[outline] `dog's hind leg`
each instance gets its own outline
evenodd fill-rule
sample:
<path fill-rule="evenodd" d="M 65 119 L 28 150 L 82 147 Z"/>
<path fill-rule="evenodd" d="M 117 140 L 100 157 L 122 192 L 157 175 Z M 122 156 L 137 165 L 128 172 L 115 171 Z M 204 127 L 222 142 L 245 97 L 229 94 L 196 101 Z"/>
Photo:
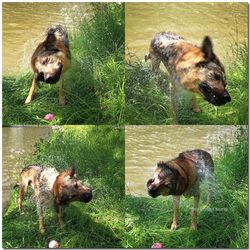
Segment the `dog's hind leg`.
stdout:
<path fill-rule="evenodd" d="M 198 209 L 200 197 L 200 195 L 196 195 L 198 196 L 194 196 L 194 202 L 192 214 L 192 222 L 191 229 L 193 230 L 197 230 L 197 219 Z"/>
<path fill-rule="evenodd" d="M 32 102 L 33 97 L 35 93 L 37 82 L 37 74 L 35 74 L 33 78 L 32 84 L 30 89 L 29 92 L 29 93 L 25 101 L 25 104 L 28 104 Z"/>
<path fill-rule="evenodd" d="M 39 232 L 40 230 L 41 234 L 44 234 L 45 232 L 45 230 L 43 222 L 43 214 L 42 203 L 40 195 L 40 188 L 38 183 L 34 183 L 34 189 L 36 197 L 36 203 L 37 209 L 39 220 Z"/>
<path fill-rule="evenodd" d="M 64 80 L 62 75 L 59 83 L 59 105 L 64 106 L 65 106 L 66 101 L 65 103 L 64 85 Z"/>
<path fill-rule="evenodd" d="M 196 102 L 196 98 L 194 94 L 193 93 L 192 102 L 192 108 L 194 112 L 199 113 L 201 112 L 201 110 L 197 104 Z"/>
<path fill-rule="evenodd" d="M 150 58 L 151 62 L 152 70 L 154 74 L 154 76 L 156 80 L 156 84 L 159 88 L 160 84 L 159 79 L 159 68 L 161 61 L 161 59 L 151 51 L 150 52 L 150 53 L 148 57 Z"/>
<path fill-rule="evenodd" d="M 179 212 L 179 206 L 180 200 L 180 196 L 173 196 L 173 198 L 174 212 L 173 221 L 171 226 L 171 230 L 176 230 L 178 226 Z"/>
<path fill-rule="evenodd" d="M 25 194 L 27 190 L 27 185 L 26 185 L 23 183 L 21 183 L 19 187 L 19 193 L 17 203 L 18 201 L 18 207 L 21 214 L 23 213 L 22 210 L 22 201 L 23 197 Z"/>
<path fill-rule="evenodd" d="M 176 89 L 175 85 L 171 82 L 169 82 L 169 90 L 170 94 L 171 102 L 173 113 L 173 120 L 176 125 L 177 123 L 176 107 Z"/>

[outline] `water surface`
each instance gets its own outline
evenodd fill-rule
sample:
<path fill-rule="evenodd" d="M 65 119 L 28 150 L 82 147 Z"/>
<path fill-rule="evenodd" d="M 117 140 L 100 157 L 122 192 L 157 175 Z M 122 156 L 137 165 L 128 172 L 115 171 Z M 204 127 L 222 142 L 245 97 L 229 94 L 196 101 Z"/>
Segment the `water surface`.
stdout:
<path fill-rule="evenodd" d="M 150 42 L 155 33 L 163 31 L 171 31 L 179 35 L 183 36 L 187 39 L 200 44 L 205 35 L 209 35 L 213 40 L 215 51 L 222 60 L 224 62 L 228 62 L 232 59 L 233 53 L 229 45 L 235 42 L 240 44 L 247 43 L 248 35 L 248 3 L 126 3 L 126 20 L 126 45 L 130 52 L 134 53 L 142 60 L 144 59 L 144 55 L 147 54 Z"/>

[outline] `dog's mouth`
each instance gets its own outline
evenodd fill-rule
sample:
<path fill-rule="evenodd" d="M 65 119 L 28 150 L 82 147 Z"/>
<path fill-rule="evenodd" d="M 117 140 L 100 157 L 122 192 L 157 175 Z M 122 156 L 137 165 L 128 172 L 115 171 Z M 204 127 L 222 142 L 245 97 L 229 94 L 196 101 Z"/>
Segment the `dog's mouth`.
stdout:
<path fill-rule="evenodd" d="M 147 190 L 149 195 L 153 198 L 155 198 L 160 195 L 158 191 L 159 191 L 159 188 L 154 185 L 153 184 L 154 180 L 153 179 L 149 179 L 147 183 Z"/>
<path fill-rule="evenodd" d="M 51 84 L 55 84 L 60 80 L 61 74 L 61 69 L 62 71 L 61 67 L 58 71 L 53 74 L 43 73 L 45 72 L 39 72 L 37 79 L 39 81 L 40 81 Z"/>
<path fill-rule="evenodd" d="M 220 106 L 226 104 L 226 103 L 231 101 L 231 98 L 227 90 L 225 90 L 221 93 L 218 93 L 213 90 L 207 83 L 203 82 L 202 81 L 199 85 L 199 89 L 202 94 L 203 94 L 205 98 L 204 99 L 208 101 L 210 103 L 216 106 Z"/>

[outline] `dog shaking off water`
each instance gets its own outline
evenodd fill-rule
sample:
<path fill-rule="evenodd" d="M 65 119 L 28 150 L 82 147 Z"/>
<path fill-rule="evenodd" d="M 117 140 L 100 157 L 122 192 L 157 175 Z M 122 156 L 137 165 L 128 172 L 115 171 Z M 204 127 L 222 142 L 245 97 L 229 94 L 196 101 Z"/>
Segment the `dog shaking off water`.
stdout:
<path fill-rule="evenodd" d="M 175 84 L 180 83 L 183 88 L 192 92 L 197 93 L 210 103 L 217 106 L 223 105 L 232 100 L 226 89 L 227 82 L 226 81 L 225 70 L 222 64 L 216 55 L 214 54 L 211 40 L 208 36 L 204 37 L 201 47 L 197 46 L 181 37 L 169 32 L 163 32 L 155 35 L 150 44 L 149 54 L 146 58 L 151 59 L 152 68 L 153 72 L 157 75 L 161 61 L 169 72 L 172 83 L 170 90 L 173 107 L 175 113 Z M 195 96 L 193 96 L 192 103 L 194 112 L 199 112 L 201 111 L 197 105 L 195 100 Z"/>
<path fill-rule="evenodd" d="M 51 84 L 56 84 L 60 79 L 59 92 L 59 104 L 63 106 L 65 105 L 64 87 L 63 78 L 62 74 L 70 67 L 70 56 L 69 44 L 67 34 L 61 25 L 55 25 L 48 29 L 45 40 L 41 43 L 38 46 L 34 52 L 31 59 L 31 65 L 34 72 L 34 76 L 30 90 L 25 102 L 26 104 L 31 103 L 36 89 L 37 83 L 40 81 L 45 82 Z"/>
<path fill-rule="evenodd" d="M 196 231 L 197 227 L 197 212 L 199 203 L 200 195 L 200 190 L 199 185 L 202 180 L 206 180 L 209 184 L 209 188 L 208 201 L 210 201 L 211 181 L 212 183 L 214 163 L 211 156 L 208 152 L 201 150 L 191 150 L 180 153 L 178 157 L 172 160 L 165 162 L 159 162 L 155 171 L 154 172 L 154 177 L 148 180 L 147 185 L 148 194 L 152 197 L 155 198 L 161 195 L 164 196 L 172 195 L 174 203 L 174 212 L 173 221 L 171 227 L 172 230 L 175 230 L 178 226 L 179 209 L 180 197 L 182 195 L 189 197 L 190 196 L 194 196 L 194 203 L 192 215 L 192 224 L 191 228 Z"/>
<path fill-rule="evenodd" d="M 66 205 L 74 201 L 89 202 L 92 198 L 92 190 L 82 184 L 82 182 L 78 180 L 75 173 L 75 169 L 71 168 L 70 170 L 59 173 L 56 169 L 49 167 L 45 167 L 32 165 L 23 169 L 20 175 L 19 184 L 19 190 L 18 203 L 19 211 L 22 212 L 22 201 L 23 197 L 27 191 L 28 186 L 31 186 L 35 193 L 37 209 L 39 218 L 39 229 L 41 233 L 44 233 L 45 231 L 43 223 L 43 206 L 50 201 L 52 201 L 54 205 L 58 218 L 59 222 L 62 227 L 63 223 L 61 209 L 61 205 Z"/>

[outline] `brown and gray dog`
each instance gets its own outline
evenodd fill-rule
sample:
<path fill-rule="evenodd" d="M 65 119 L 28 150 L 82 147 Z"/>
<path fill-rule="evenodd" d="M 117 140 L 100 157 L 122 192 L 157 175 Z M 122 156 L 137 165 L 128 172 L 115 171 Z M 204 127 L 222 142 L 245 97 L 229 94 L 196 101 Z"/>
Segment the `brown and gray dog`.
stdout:
<path fill-rule="evenodd" d="M 28 186 L 31 186 L 35 193 L 37 208 L 39 219 L 39 229 L 41 233 L 45 232 L 43 221 L 43 206 L 50 201 L 52 201 L 54 205 L 55 210 L 57 214 L 60 225 L 63 226 L 63 223 L 61 211 L 61 206 L 66 205 L 74 201 L 78 201 L 88 203 L 92 198 L 92 190 L 88 187 L 84 186 L 82 182 L 78 180 L 75 173 L 75 169 L 71 168 L 70 170 L 59 173 L 55 168 L 50 167 L 34 166 L 25 167 L 21 172 L 19 182 L 19 188 L 18 205 L 20 213 L 22 212 L 22 201 L 23 197 L 27 191 Z"/>
<path fill-rule="evenodd" d="M 192 215 L 192 224 L 191 228 L 196 231 L 197 227 L 197 211 L 199 203 L 200 195 L 200 190 L 199 185 L 201 181 L 205 179 L 209 183 L 209 188 L 208 201 L 210 201 L 210 195 L 213 169 L 214 167 L 213 161 L 211 156 L 208 152 L 201 150 L 197 149 L 180 153 L 178 157 L 172 160 L 165 162 L 159 162 L 156 169 L 154 173 L 154 177 L 148 180 L 147 185 L 148 194 L 152 197 L 155 198 L 160 195 L 164 196 L 173 195 L 174 212 L 173 221 L 171 227 L 172 230 L 175 230 L 178 226 L 179 204 L 181 195 L 194 197 L 194 203 Z"/>
<path fill-rule="evenodd" d="M 61 25 L 54 25 L 47 31 L 45 40 L 38 45 L 32 56 L 31 61 L 31 65 L 34 72 L 34 76 L 30 90 L 25 102 L 26 104 L 31 103 L 36 90 L 36 87 L 39 81 L 45 82 L 51 84 L 56 84 L 60 79 L 59 90 L 59 104 L 63 106 L 65 105 L 64 87 L 63 78 L 63 74 L 70 66 L 70 58 L 71 58 L 67 33 Z"/>
<path fill-rule="evenodd" d="M 202 44 L 200 47 L 186 40 L 182 37 L 169 32 L 162 32 L 155 35 L 150 44 L 149 55 L 144 58 L 147 59 L 151 59 L 152 69 L 157 77 L 160 64 L 162 62 L 168 71 L 171 79 L 170 89 L 173 108 L 176 112 L 175 101 L 175 85 L 180 84 L 185 89 L 194 93 L 197 93 L 210 103 L 217 106 L 223 105 L 232 100 L 226 88 L 226 84 L 227 86 L 225 71 L 224 67 L 213 51 L 213 47 L 211 39 L 207 36 L 204 37 Z M 197 105 L 195 99 L 195 95 L 193 95 L 192 104 L 194 112 L 200 112 L 201 110 Z"/>

